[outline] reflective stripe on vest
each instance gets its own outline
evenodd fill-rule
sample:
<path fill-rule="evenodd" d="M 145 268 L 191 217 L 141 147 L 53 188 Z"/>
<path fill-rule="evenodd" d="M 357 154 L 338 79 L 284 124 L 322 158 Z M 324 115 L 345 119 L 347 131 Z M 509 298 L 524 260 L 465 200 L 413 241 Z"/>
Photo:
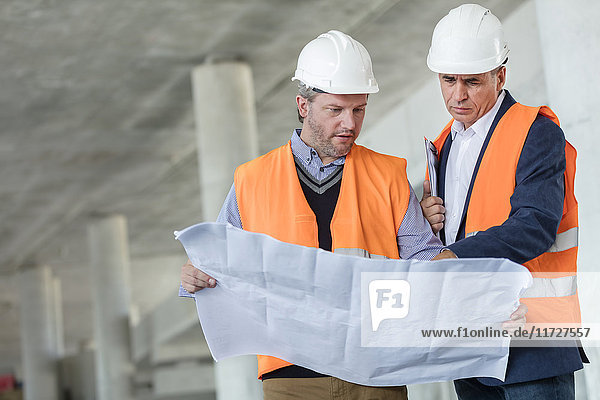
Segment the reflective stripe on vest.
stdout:
<path fill-rule="evenodd" d="M 532 286 L 526 290 L 524 294 L 520 297 L 524 298 L 545 297 L 559 297 L 572 296 L 577 293 L 577 279 L 575 275 L 568 276 L 553 278 L 534 278 Z"/>
<path fill-rule="evenodd" d="M 578 227 L 574 227 L 566 231 L 557 234 L 554 244 L 546 251 L 551 252 L 559 252 L 567 250 L 578 246 Z"/>
<path fill-rule="evenodd" d="M 345 255 L 355 256 L 372 259 L 389 259 L 388 257 L 381 255 L 371 254 L 367 251 L 363 249 L 359 248 L 336 248 L 333 253 Z"/>
<path fill-rule="evenodd" d="M 406 172 L 406 160 L 377 153 L 358 145 L 354 145 L 346 158 L 338 200 L 331 222 L 332 248 L 334 252 L 376 258 L 398 258 L 397 232 L 406 212 L 410 196 L 410 190 Z M 243 228 L 249 231 L 267 234 L 281 241 L 305 246 L 318 247 L 318 229 L 315 215 L 306 200 L 298 178 L 290 144 L 281 147 L 238 167 L 235 172 L 234 181 L 237 201 Z M 292 364 L 278 358 L 258 355 L 258 376 Z"/>
<path fill-rule="evenodd" d="M 558 252 L 565 251 L 578 246 L 578 227 L 575 227 L 561 233 L 557 233 L 555 242 L 552 245 L 546 252 Z M 465 236 L 468 237 L 474 236 L 480 232 L 478 231 L 470 232 Z"/>

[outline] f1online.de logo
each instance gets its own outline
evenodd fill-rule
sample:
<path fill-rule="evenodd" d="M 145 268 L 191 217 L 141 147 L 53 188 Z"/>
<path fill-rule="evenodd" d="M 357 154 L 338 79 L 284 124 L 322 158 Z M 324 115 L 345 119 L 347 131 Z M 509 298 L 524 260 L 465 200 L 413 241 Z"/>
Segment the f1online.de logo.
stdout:
<path fill-rule="evenodd" d="M 408 315 L 410 299 L 410 284 L 405 280 L 374 280 L 369 283 L 369 293 L 371 317 L 372 329 L 373 332 L 377 331 L 382 321 L 386 319 L 400 319 L 404 318 Z"/>

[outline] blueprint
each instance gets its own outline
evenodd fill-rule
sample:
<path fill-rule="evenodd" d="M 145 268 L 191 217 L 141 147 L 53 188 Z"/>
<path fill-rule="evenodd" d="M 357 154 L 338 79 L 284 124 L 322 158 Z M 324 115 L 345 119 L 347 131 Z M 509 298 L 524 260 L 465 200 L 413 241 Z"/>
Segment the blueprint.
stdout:
<path fill-rule="evenodd" d="M 229 225 L 203 222 L 175 233 L 194 265 L 217 280 L 217 287 L 198 291 L 195 296 L 199 319 L 213 357 L 217 360 L 238 355 L 255 354 L 271 355 L 318 372 L 363 385 L 386 386 L 442 381 L 477 376 L 504 379 L 508 357 L 509 337 L 469 337 L 475 332 L 499 327 L 517 307 L 519 297 L 532 281 L 530 273 L 522 266 L 503 259 L 478 259 L 423 261 L 360 258 L 281 242 L 267 235 L 247 232 Z M 432 337 L 433 330 L 462 334 L 468 337 Z"/>

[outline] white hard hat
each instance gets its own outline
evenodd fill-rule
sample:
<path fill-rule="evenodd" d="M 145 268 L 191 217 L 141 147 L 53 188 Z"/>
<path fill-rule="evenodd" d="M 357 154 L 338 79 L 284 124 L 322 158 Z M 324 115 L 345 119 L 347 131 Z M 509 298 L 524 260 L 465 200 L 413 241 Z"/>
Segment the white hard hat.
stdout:
<path fill-rule="evenodd" d="M 379 91 L 378 86 L 373 73 L 371 59 L 365 47 L 348 35 L 336 30 L 332 30 L 319 36 L 307 44 L 302 50 L 298 58 L 297 68 L 293 80 L 298 80 L 310 87 L 319 89 L 327 93 L 338 94 L 362 94 L 375 93 Z"/>
<path fill-rule="evenodd" d="M 431 45 L 427 59 L 427 65 L 433 72 L 453 74 L 477 74 L 490 71 L 501 65 L 506 61 L 509 50 L 505 40 L 501 22 L 488 9 L 476 4 L 465 4 L 451 10 L 448 15 L 441 19 L 434 29 Z"/>

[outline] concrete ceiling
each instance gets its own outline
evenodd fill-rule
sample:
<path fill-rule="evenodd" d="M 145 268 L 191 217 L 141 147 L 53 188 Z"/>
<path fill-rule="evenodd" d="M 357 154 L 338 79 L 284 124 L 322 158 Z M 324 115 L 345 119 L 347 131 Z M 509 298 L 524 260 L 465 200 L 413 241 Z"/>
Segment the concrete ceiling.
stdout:
<path fill-rule="evenodd" d="M 0 50 L 0 122 L 0 352 L 0 368 L 19 364 L 18 296 L 15 273 L 28 264 L 48 264 L 62 281 L 67 349 L 75 349 L 81 341 L 92 337 L 86 230 L 90 215 L 117 212 L 128 218 L 132 264 L 133 300 L 145 313 L 167 295 L 176 295 L 181 246 L 173 240 L 172 231 L 201 221 L 190 75 L 191 68 L 208 60 L 235 58 L 245 60 L 253 67 L 261 153 L 282 144 L 295 126 L 294 84 L 289 81 L 300 49 L 310 40 L 329 29 L 339 29 L 354 36 L 370 50 L 381 92 L 371 97 L 365 129 L 431 76 L 424 63 L 431 33 L 437 21 L 460 1 L 451 0 L 411 1 L 407 0 L 251 0 L 101 0 L 3 0 L 0 4 L 0 34 L 3 40 Z M 502 19 L 523 2 L 519 0 L 480 1 Z"/>

